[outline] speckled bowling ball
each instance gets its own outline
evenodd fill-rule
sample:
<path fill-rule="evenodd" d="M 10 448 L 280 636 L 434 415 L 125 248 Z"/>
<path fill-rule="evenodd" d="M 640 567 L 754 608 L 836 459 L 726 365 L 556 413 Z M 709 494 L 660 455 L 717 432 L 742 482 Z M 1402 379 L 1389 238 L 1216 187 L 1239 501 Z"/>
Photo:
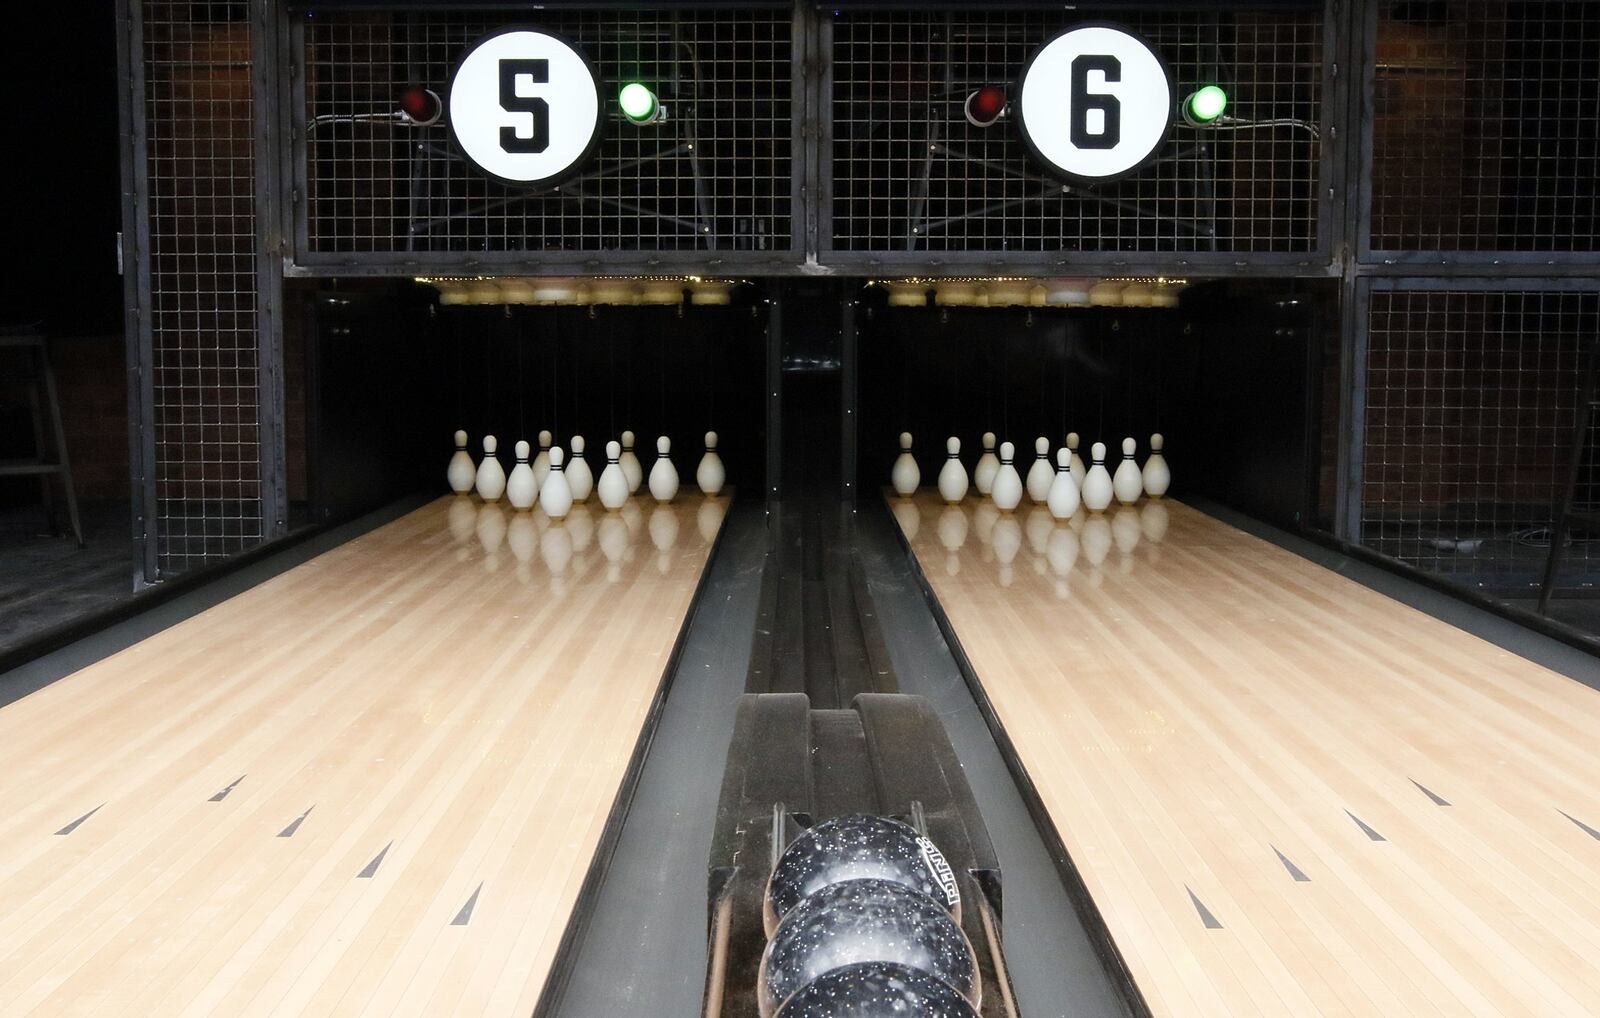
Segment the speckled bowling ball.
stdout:
<path fill-rule="evenodd" d="M 758 984 L 761 1015 L 770 1018 L 789 997 L 824 974 L 841 967 L 871 962 L 894 963 L 927 973 L 949 985 L 975 1008 L 981 1005 L 981 985 L 974 951 L 959 926 L 940 903 L 918 891 L 888 879 L 855 879 L 832 884 L 806 897 L 780 924 L 763 954 Z"/>
<path fill-rule="evenodd" d="M 896 963 L 870 962 L 842 967 L 823 974 L 790 997 L 777 1012 L 776 1018 L 977 1018 L 978 1012 L 947 984 L 924 972 Z"/>
<path fill-rule="evenodd" d="M 783 918 L 804 898 L 831 884 L 853 879 L 876 878 L 903 884 L 940 902 L 960 922 L 960 894 L 953 872 L 939 850 L 911 826 L 893 818 L 857 814 L 838 817 L 819 823 L 796 837 L 783 852 L 768 881 L 763 908 L 766 935 L 770 938 Z"/>

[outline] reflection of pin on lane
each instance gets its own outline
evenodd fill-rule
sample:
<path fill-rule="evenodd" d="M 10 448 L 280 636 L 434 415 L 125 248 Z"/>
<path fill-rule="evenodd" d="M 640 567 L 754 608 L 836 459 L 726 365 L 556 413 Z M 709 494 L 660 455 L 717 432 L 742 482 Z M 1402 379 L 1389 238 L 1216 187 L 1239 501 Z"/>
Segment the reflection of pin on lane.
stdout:
<path fill-rule="evenodd" d="M 1027 513 L 1024 525 L 1024 530 L 1030 550 L 1036 555 L 1042 556 L 1045 552 L 1047 542 L 1050 534 L 1055 527 L 1055 522 L 1048 509 L 1042 506 L 1034 506 Z"/>
<path fill-rule="evenodd" d="M 920 509 L 912 502 L 901 500 L 895 500 L 890 507 L 892 512 L 909 539 L 914 539 L 920 528 Z"/>
<path fill-rule="evenodd" d="M 969 524 L 965 510 L 957 505 L 947 505 L 940 513 L 937 531 L 941 545 L 949 552 L 958 552 L 965 544 L 968 534 Z"/>
<path fill-rule="evenodd" d="M 514 515 L 508 526 L 507 533 L 507 543 L 515 558 L 521 563 L 530 563 L 538 551 L 539 535 L 532 514 L 519 512 Z"/>
<path fill-rule="evenodd" d="M 707 499 L 702 502 L 697 510 L 697 528 L 704 542 L 709 544 L 715 540 L 727 510 L 727 500 Z"/>
<path fill-rule="evenodd" d="M 480 506 L 477 514 L 476 529 L 477 536 L 487 558 L 487 566 L 491 571 L 498 566 L 497 555 L 507 530 L 507 521 L 502 507 L 497 502 L 485 502 Z"/>
<path fill-rule="evenodd" d="M 466 497 L 459 497 L 452 500 L 447 513 L 447 525 L 452 538 L 458 544 L 463 544 L 473 537 L 477 516 L 477 503 Z"/>
<path fill-rule="evenodd" d="M 652 543 L 657 551 L 657 569 L 663 576 L 670 572 L 673 556 L 673 549 L 678 538 L 679 524 L 676 512 L 667 504 L 659 504 L 651 513 L 648 526 Z"/>
<path fill-rule="evenodd" d="M 1118 550 L 1123 556 L 1131 555 L 1138 544 L 1142 535 L 1141 523 L 1138 510 L 1128 506 L 1121 506 L 1112 515 L 1112 527 L 1115 543 Z"/>
<path fill-rule="evenodd" d="M 1159 501 L 1150 501 L 1141 508 L 1141 525 L 1145 538 L 1154 543 L 1160 543 L 1167 532 L 1169 518 L 1167 506 Z"/>
<path fill-rule="evenodd" d="M 1080 539 L 1080 546 L 1084 556 L 1092 566 L 1100 566 L 1105 560 L 1113 543 L 1113 538 L 1110 523 L 1103 514 L 1096 513 L 1090 516 L 1085 523 Z"/>

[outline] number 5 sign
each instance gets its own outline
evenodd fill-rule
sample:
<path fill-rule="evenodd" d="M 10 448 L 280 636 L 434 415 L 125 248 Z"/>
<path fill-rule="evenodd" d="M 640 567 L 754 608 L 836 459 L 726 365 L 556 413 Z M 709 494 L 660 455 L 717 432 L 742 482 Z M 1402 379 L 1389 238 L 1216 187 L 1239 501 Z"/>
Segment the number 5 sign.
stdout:
<path fill-rule="evenodd" d="M 460 59 L 452 75 L 448 98 L 448 124 L 454 141 L 467 160 L 487 175 L 512 186 L 531 186 L 555 183 L 576 169 L 591 155 L 600 136 L 602 113 L 599 80 L 583 54 L 558 36 L 533 29 L 506 29 L 477 40 Z"/>
<path fill-rule="evenodd" d="M 1085 183 L 1107 182 L 1131 173 L 1152 159 L 1166 139 L 1173 113 L 1173 89 L 1168 68 L 1147 42 L 1125 29 L 1107 25 L 1080 25 L 1060 33 L 1036 52 L 1025 67 L 1017 91 L 1017 119 L 1024 143 L 1032 155 L 1058 176 Z"/>

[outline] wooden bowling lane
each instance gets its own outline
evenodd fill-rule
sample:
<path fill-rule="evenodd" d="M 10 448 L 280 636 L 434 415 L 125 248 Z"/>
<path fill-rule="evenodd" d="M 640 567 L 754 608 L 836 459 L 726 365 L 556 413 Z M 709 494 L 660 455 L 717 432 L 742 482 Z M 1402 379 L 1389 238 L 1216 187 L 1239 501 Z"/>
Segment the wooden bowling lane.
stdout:
<path fill-rule="evenodd" d="M 1600 693 L 1177 502 L 1151 502 L 1063 525 L 1028 506 L 1007 517 L 973 499 L 949 508 L 928 492 L 890 506 L 1015 750 L 1096 902 L 1146 1002 L 1156 1015 L 1596 1015 L 1600 1006 Z"/>
<path fill-rule="evenodd" d="M 454 497 L 437 500 L 0 710 L 0 1015 L 531 1015 L 729 503 L 692 494 L 664 508 L 637 499 L 619 514 L 579 507 L 565 522 Z"/>

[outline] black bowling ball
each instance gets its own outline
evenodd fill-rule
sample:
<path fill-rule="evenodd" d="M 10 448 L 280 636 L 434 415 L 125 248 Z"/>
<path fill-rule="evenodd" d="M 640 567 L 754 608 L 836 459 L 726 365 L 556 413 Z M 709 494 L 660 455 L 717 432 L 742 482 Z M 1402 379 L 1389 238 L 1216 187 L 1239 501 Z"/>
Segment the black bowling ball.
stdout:
<path fill-rule="evenodd" d="M 909 825 L 885 816 L 849 815 L 824 821 L 798 835 L 782 854 L 768 881 L 763 908 L 765 931 L 770 938 L 781 920 L 804 898 L 829 885 L 850 879 L 877 878 L 899 883 L 927 895 L 942 904 L 960 922 L 960 896 L 954 874 L 938 848 Z"/>
<path fill-rule="evenodd" d="M 974 951 L 960 928 L 942 905 L 922 893 L 890 880 L 859 879 L 832 884 L 805 898 L 779 925 L 762 958 L 758 987 L 761 1015 L 770 1018 L 785 1001 L 819 977 L 841 967 L 867 963 L 893 963 L 921 971 L 949 985 L 975 1008 L 981 1005 L 981 985 Z"/>
<path fill-rule="evenodd" d="M 919 970 L 893 963 L 873 962 L 841 967 L 824 974 L 790 997 L 778 1011 L 776 1018 L 977 1018 L 978 1012 L 947 984 Z"/>

